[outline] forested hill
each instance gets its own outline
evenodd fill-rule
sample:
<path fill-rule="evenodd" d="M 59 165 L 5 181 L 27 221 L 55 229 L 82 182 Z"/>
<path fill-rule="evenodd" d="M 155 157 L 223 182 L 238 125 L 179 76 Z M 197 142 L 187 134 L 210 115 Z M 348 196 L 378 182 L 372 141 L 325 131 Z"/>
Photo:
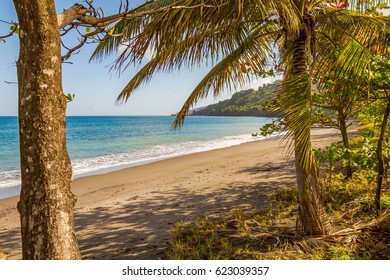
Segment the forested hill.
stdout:
<path fill-rule="evenodd" d="M 280 81 L 277 81 L 271 84 L 266 84 L 260 87 L 259 87 L 257 91 L 253 89 L 245 90 L 235 93 L 232 95 L 231 99 L 225 100 L 215 104 L 193 110 L 191 115 L 196 116 L 247 116 L 268 117 L 269 113 L 261 109 L 259 106 L 266 101 L 272 101 L 276 97 L 275 92 L 275 87 L 280 84 Z"/>

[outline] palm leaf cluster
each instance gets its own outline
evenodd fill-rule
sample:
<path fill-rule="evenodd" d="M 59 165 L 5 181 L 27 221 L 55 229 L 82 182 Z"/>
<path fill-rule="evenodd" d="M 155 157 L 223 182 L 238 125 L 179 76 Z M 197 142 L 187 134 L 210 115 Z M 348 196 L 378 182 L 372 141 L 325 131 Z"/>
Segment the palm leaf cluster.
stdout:
<path fill-rule="evenodd" d="M 284 65 L 283 72 L 287 74 L 291 73 L 293 48 L 291 42 L 303 27 L 312 29 L 311 39 L 313 67 L 312 71 L 320 71 L 324 77 L 332 67 L 338 67 L 340 74 L 360 75 L 352 71 L 363 71 L 364 67 L 355 67 L 356 63 L 364 64 L 372 54 L 383 52 L 384 38 L 389 39 L 382 33 L 389 31 L 385 26 L 388 22 L 388 18 L 373 17 L 359 12 L 328 8 L 323 5 L 323 1 L 284 1 L 236 0 L 232 1 L 214 0 L 197 1 L 193 0 L 154 0 L 136 8 L 134 12 L 144 11 L 175 4 L 175 8 L 149 16 L 120 21 L 114 25 L 111 34 L 98 46 L 93 55 L 93 59 L 101 59 L 121 49 L 125 49 L 116 60 L 115 68 L 122 70 L 132 64 L 141 62 L 146 55 L 153 53 L 153 58 L 131 80 L 118 97 L 118 101 L 126 101 L 139 86 L 149 81 L 155 73 L 170 71 L 184 67 L 194 67 L 206 62 L 215 63 L 214 67 L 190 95 L 175 123 L 181 124 L 190 106 L 211 92 L 216 95 L 225 89 L 244 85 L 254 74 L 266 72 L 272 62 L 269 55 L 276 50 L 280 51 L 278 65 Z M 252 72 L 248 72 L 242 65 L 249 64 Z M 331 53 L 339 59 L 332 59 Z M 346 49 L 345 44 L 351 44 Z"/>
<path fill-rule="evenodd" d="M 98 47 L 92 56 L 97 60 L 122 49 L 114 66 L 120 71 L 130 65 L 142 63 L 148 53 L 152 53 L 152 58 L 129 82 L 118 97 L 118 102 L 126 102 L 130 96 L 139 86 L 148 82 L 156 73 L 167 72 L 184 67 L 190 68 L 206 63 L 213 63 L 213 67 L 190 94 L 174 122 L 174 126 L 180 126 L 191 107 L 200 99 L 205 97 L 210 93 L 217 95 L 226 89 L 233 89 L 246 83 L 260 73 L 264 73 L 274 68 L 284 73 L 284 81 L 278 90 L 281 110 L 284 114 L 295 151 L 300 201 L 310 201 L 305 205 L 300 203 L 300 211 L 312 213 L 308 220 L 302 215 L 303 223 L 314 223 L 318 226 L 308 226 L 303 232 L 311 234 L 326 232 L 321 216 L 320 198 L 319 172 L 311 147 L 310 134 L 313 86 L 324 86 L 330 76 L 334 79 L 349 79 L 352 83 L 358 81 L 363 77 L 372 55 L 385 53 L 389 38 L 388 18 L 360 12 L 362 4 L 352 1 L 349 9 L 329 8 L 323 1 L 313 0 L 286 0 L 280 1 L 258 0 L 152 0 L 134 10 L 136 11 L 166 6 L 170 8 L 164 11 L 140 18 L 119 21 L 113 28 L 113 33 L 121 36 L 109 35 Z M 272 58 L 274 53 L 278 53 L 276 62 Z"/>

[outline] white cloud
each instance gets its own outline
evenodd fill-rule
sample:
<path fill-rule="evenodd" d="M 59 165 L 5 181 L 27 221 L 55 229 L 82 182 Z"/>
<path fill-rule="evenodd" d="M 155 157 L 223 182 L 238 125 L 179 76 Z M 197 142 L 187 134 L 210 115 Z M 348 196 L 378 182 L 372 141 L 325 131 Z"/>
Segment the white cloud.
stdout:
<path fill-rule="evenodd" d="M 275 77 L 267 77 L 265 78 L 261 78 L 254 80 L 250 83 L 249 88 L 252 88 L 256 90 L 261 86 L 268 83 L 272 83 L 274 81 L 278 79 Z"/>

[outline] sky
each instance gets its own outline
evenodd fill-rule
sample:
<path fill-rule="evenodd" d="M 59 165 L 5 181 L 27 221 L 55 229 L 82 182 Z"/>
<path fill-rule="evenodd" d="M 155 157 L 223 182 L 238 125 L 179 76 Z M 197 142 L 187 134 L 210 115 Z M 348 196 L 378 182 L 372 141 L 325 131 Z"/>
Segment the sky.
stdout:
<path fill-rule="evenodd" d="M 96 45 L 87 45 L 82 48 L 81 52 L 70 59 L 73 64 L 63 64 L 63 85 L 64 93 L 70 93 L 75 94 L 75 99 L 68 104 L 67 115 L 168 115 L 178 112 L 188 96 L 209 70 L 211 66 L 204 66 L 194 69 L 183 69 L 167 74 L 159 74 L 154 77 L 151 82 L 137 90 L 124 105 L 115 105 L 116 97 L 139 68 L 134 66 L 129 68 L 119 76 L 117 72 L 109 71 L 111 63 L 115 60 L 114 56 L 106 59 L 102 62 L 95 62 L 89 63 L 88 61 Z M 17 81 L 16 70 L 16 63 L 18 56 L 19 43 L 16 35 L 0 43 L 0 116 L 17 116 L 17 84 L 12 83 Z M 18 22 L 12 0 L 1 0 L 0 9 L 0 20 L 11 22 Z M 95 0 L 94 5 L 103 7 L 106 15 L 115 13 L 119 6 L 120 0 Z M 234 92 L 225 91 L 216 100 L 211 92 L 208 98 L 197 103 L 195 107 L 199 107 L 214 103 L 229 98 Z M 55 2 L 58 13 L 71 6 L 76 2 L 81 3 L 84 1 L 70 0 L 59 0 Z M 261 79 L 252 80 L 244 89 L 252 88 L 256 89 L 263 84 L 271 82 L 271 78 Z M 10 25 L 0 22 L 0 34 L 7 34 Z M 144 0 L 129 0 L 130 4 L 135 7 L 145 2 Z"/>

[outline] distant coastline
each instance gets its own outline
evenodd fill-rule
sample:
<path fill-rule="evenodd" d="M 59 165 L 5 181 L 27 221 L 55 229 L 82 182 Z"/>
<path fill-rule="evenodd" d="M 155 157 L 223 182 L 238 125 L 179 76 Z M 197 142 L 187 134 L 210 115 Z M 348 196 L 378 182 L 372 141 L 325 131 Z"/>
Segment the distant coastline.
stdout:
<path fill-rule="evenodd" d="M 278 88 L 282 82 L 278 80 L 270 84 L 265 84 L 257 89 L 258 90 L 252 89 L 244 90 L 234 93 L 231 98 L 214 104 L 193 109 L 188 112 L 188 116 L 235 116 L 270 117 L 274 117 L 276 116 L 275 112 L 271 112 L 265 109 L 263 104 L 272 102 L 277 96 Z M 174 113 L 170 116 L 175 116 L 179 113 Z"/>

